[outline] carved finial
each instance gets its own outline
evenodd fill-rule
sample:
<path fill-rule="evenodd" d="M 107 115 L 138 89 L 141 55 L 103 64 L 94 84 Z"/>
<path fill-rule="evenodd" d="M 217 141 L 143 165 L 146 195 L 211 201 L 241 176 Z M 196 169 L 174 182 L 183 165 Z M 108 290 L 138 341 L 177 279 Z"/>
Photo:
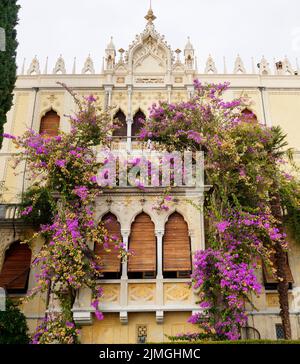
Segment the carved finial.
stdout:
<path fill-rule="evenodd" d="M 215 63 L 210 53 L 208 59 L 209 60 L 207 60 L 205 69 L 205 73 L 211 73 L 215 74 L 217 73 L 217 69 L 216 68 Z"/>
<path fill-rule="evenodd" d="M 44 71 L 44 74 L 47 74 L 48 72 L 48 57 L 47 55 L 46 59 Z"/>
<path fill-rule="evenodd" d="M 146 16 L 145 15 L 145 19 L 149 22 L 147 23 L 151 24 L 155 21 L 156 17 L 154 14 L 153 10 L 152 9 L 152 3 L 150 0 L 150 7 Z"/>
<path fill-rule="evenodd" d="M 24 58 L 23 61 L 23 63 L 21 71 L 21 75 L 24 75 L 25 73 L 25 68 L 26 58 Z"/>
<path fill-rule="evenodd" d="M 115 46 L 113 41 L 113 37 L 111 35 L 110 41 L 107 46 L 107 50 L 115 50 Z"/>
<path fill-rule="evenodd" d="M 177 60 L 176 60 L 179 64 L 180 62 L 180 55 L 182 51 L 180 49 L 176 49 L 175 52 L 177 55 Z"/>
<path fill-rule="evenodd" d="M 120 54 L 120 60 L 118 61 L 123 62 L 123 55 L 125 52 L 126 51 L 122 48 L 121 47 L 118 51 Z"/>
<path fill-rule="evenodd" d="M 224 74 L 227 74 L 227 69 L 226 58 L 224 55 L 223 59 L 224 69 Z"/>
<path fill-rule="evenodd" d="M 242 74 L 246 73 L 246 69 L 245 68 L 242 60 L 239 54 L 238 54 L 235 62 L 234 71 L 235 74 L 240 73 L 244 73 Z"/>
<path fill-rule="evenodd" d="M 194 49 L 190 39 L 190 37 L 188 37 L 187 43 L 185 47 L 185 50 L 193 50 Z"/>
<path fill-rule="evenodd" d="M 95 74 L 95 70 L 93 61 L 90 55 L 91 54 L 89 54 L 84 64 L 84 66 L 82 70 L 82 74 L 88 74 L 86 73 Z"/>
<path fill-rule="evenodd" d="M 39 75 L 40 73 L 40 67 L 39 62 L 36 55 L 35 55 L 34 59 L 33 59 L 27 72 L 28 75 Z"/>
<path fill-rule="evenodd" d="M 256 74 L 255 62 L 254 57 L 251 57 L 252 67 L 252 74 Z"/>
<path fill-rule="evenodd" d="M 75 74 L 76 74 L 76 57 L 74 57 L 73 66 L 72 73 Z"/>
<path fill-rule="evenodd" d="M 61 73 L 62 74 L 66 74 L 66 71 L 64 59 L 63 60 L 62 55 L 60 55 L 53 70 L 53 74 L 57 74 Z"/>

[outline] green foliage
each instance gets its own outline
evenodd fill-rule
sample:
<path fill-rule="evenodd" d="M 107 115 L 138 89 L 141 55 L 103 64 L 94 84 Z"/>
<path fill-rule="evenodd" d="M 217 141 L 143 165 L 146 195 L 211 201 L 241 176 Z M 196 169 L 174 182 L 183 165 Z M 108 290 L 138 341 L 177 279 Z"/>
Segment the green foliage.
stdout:
<path fill-rule="evenodd" d="M 49 190 L 45 187 L 41 187 L 37 184 L 30 187 L 23 195 L 22 203 L 21 207 L 24 211 L 27 207 L 32 206 L 33 209 L 31 213 L 27 215 L 23 215 L 22 218 L 26 223 L 36 226 L 47 224 L 51 222 L 53 217 L 53 212 L 55 208 L 55 203 L 53 198 Z"/>
<path fill-rule="evenodd" d="M 285 212 L 284 217 L 284 222 L 292 238 L 298 243 L 300 243 L 300 184 L 298 180 L 293 179 L 287 183 L 284 179 L 281 181 L 280 188 L 279 193 L 280 191 L 281 202 L 284 212 Z"/>
<path fill-rule="evenodd" d="M 6 48 L 5 52 L 0 52 L 0 149 L 2 145 L 3 126 L 6 122 L 6 115 L 12 106 L 13 98 L 13 91 L 16 79 L 16 51 L 18 44 L 16 38 L 16 27 L 18 20 L 19 5 L 17 5 L 17 0 L 1 0 L 0 5 L 0 27 L 4 28 L 6 33 Z"/>
<path fill-rule="evenodd" d="M 25 316 L 13 302 L 9 298 L 6 303 L 6 311 L 0 311 L 0 344 L 29 344 L 29 336 L 27 335 L 28 329 Z"/>

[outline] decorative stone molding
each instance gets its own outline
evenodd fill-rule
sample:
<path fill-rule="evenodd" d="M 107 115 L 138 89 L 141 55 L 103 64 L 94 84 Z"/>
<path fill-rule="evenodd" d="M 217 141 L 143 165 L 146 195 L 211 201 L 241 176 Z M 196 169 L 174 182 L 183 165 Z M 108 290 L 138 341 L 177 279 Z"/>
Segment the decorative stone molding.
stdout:
<path fill-rule="evenodd" d="M 156 320 L 157 324 L 163 324 L 164 322 L 164 311 L 156 311 Z"/>
<path fill-rule="evenodd" d="M 87 326 L 92 325 L 93 321 L 92 314 L 90 311 L 78 311 L 74 310 L 73 313 L 73 318 L 76 324 L 79 325 Z"/>
<path fill-rule="evenodd" d="M 119 317 L 120 317 L 120 321 L 122 325 L 127 325 L 128 323 L 128 312 L 126 311 L 121 311 Z"/>

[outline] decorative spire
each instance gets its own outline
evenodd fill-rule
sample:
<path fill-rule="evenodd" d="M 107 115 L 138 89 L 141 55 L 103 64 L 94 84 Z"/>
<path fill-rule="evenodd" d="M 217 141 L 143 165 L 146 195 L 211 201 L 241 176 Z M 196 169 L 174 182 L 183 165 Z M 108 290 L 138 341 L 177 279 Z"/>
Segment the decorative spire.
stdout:
<path fill-rule="evenodd" d="M 113 38 L 112 35 L 110 41 L 107 46 L 107 50 L 115 50 L 115 46 L 113 40 Z"/>
<path fill-rule="evenodd" d="M 227 57 L 223 56 L 224 71 L 224 74 L 227 74 L 227 67 L 226 58 Z"/>
<path fill-rule="evenodd" d="M 153 24 L 154 20 L 155 22 L 156 16 L 155 17 L 154 13 L 152 9 L 152 1 L 150 0 L 150 7 L 146 16 L 145 17 L 145 18 L 148 22 L 148 24 Z"/>
<path fill-rule="evenodd" d="M 24 57 L 21 71 L 21 75 L 24 75 L 25 73 L 25 69 L 26 57 L 25 59 Z"/>
<path fill-rule="evenodd" d="M 48 74 L 48 57 L 47 55 L 46 59 L 44 71 L 44 74 Z"/>
<path fill-rule="evenodd" d="M 185 47 L 185 50 L 193 50 L 194 49 L 192 43 L 191 45 L 190 37 L 188 37 L 187 43 Z"/>
<path fill-rule="evenodd" d="M 255 62 L 254 57 L 251 57 L 252 69 L 252 74 L 256 74 Z"/>
<path fill-rule="evenodd" d="M 76 57 L 74 57 L 73 64 L 72 74 L 76 74 L 76 60 L 77 62 Z"/>

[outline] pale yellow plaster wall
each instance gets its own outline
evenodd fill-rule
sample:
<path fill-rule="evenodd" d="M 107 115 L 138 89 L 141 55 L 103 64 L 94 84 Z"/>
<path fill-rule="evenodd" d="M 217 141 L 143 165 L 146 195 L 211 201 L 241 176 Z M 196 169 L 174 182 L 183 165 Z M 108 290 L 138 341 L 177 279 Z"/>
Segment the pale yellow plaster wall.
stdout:
<path fill-rule="evenodd" d="M 164 321 L 161 325 L 156 322 L 155 313 L 144 312 L 146 313 L 128 313 L 128 325 L 122 325 L 119 319 L 119 315 L 114 313 L 106 313 L 103 321 L 94 321 L 93 325 L 82 327 L 81 332 L 81 343 L 104 344 L 115 344 L 128 343 L 133 344 L 137 342 L 137 327 L 140 325 L 147 326 L 147 342 L 164 342 L 168 341 L 165 335 L 175 335 L 184 332 L 195 332 L 195 327 L 187 322 L 188 318 L 191 316 L 191 312 L 169 312 L 165 313 Z"/>
<path fill-rule="evenodd" d="M 295 148 L 300 151 L 300 92 L 296 91 L 292 92 L 282 91 L 268 91 L 271 120 L 273 125 L 280 125 L 287 134 L 288 141 L 291 147 Z"/>

